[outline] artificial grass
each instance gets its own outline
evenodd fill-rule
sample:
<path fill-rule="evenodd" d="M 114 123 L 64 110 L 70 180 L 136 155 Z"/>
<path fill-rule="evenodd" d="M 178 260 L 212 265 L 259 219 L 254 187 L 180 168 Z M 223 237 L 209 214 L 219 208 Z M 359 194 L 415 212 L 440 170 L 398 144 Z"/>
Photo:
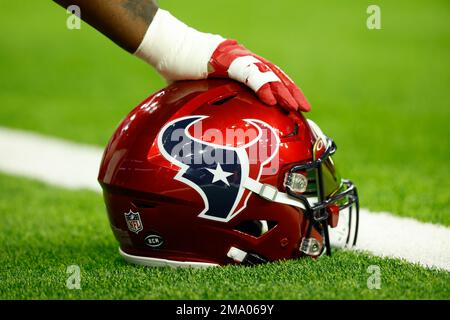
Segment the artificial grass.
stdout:
<path fill-rule="evenodd" d="M 449 272 L 431 270 L 394 259 L 384 259 L 360 253 L 345 251 L 336 251 L 333 257 L 322 257 L 316 261 L 309 259 L 277 262 L 255 267 L 230 266 L 203 270 L 191 269 L 149 268 L 127 264 L 118 254 L 116 241 L 110 231 L 100 195 L 92 192 L 65 190 L 26 179 L 0 175 L 0 189 L 2 193 L 0 200 L 0 242 L 2 246 L 0 253 L 0 299 L 446 299 L 450 299 Z M 81 268 L 81 290 L 71 290 L 66 287 L 67 269 L 72 264 Z M 380 290 L 367 288 L 367 281 L 371 274 L 367 271 L 370 265 L 378 265 L 381 272 L 381 286 Z"/>

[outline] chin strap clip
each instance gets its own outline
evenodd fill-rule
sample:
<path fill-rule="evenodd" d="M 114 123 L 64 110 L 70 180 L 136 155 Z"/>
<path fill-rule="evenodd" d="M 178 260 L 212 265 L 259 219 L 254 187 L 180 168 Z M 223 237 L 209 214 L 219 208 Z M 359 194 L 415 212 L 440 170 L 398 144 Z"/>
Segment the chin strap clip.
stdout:
<path fill-rule="evenodd" d="M 260 256 L 256 254 L 247 252 L 242 250 L 235 247 L 231 247 L 226 255 L 230 258 L 234 260 L 234 261 L 243 265 L 251 266 L 254 265 L 267 263 L 268 261 Z"/>

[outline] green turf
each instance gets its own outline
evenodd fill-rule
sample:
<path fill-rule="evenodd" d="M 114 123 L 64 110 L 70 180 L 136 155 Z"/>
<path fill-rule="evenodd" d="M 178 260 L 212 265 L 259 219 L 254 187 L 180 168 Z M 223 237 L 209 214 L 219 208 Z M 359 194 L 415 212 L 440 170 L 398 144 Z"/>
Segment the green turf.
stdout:
<path fill-rule="evenodd" d="M 382 30 L 370 31 L 365 28 L 366 11 L 369 1 L 333 1 L 263 0 L 169 1 L 159 0 L 160 4 L 194 27 L 237 39 L 251 49 L 280 65 L 300 84 L 314 107 L 310 115 L 339 145 L 337 160 L 343 174 L 356 182 L 360 190 L 362 205 L 373 210 L 388 211 L 450 226 L 450 148 L 448 144 L 450 112 L 450 5 L 448 1 L 377 1 L 382 11 Z M 0 175 L 0 298 L 143 298 L 156 299 L 175 298 L 316 299 L 322 298 L 391 299 L 450 299 L 449 273 L 429 270 L 400 261 L 341 251 L 332 258 L 275 263 L 255 268 L 228 267 L 208 270 L 177 270 L 144 268 L 124 264 L 117 252 L 117 245 L 109 228 L 101 196 L 87 191 L 67 191 L 22 179 Z M 0 8 L 2 12 L 0 40 L 0 126 L 16 127 L 81 142 L 103 146 L 122 117 L 142 99 L 165 84 L 155 71 L 122 50 L 84 24 L 79 32 L 65 29 L 66 12 L 50 1 L 28 1 L 26 5 L 12 1 L 1 1 Z M 80 265 L 82 274 L 81 290 L 69 290 L 65 287 L 67 265 Z M 381 290 L 369 290 L 366 285 L 369 265 L 379 265 L 382 273 Z"/>
<path fill-rule="evenodd" d="M 282 66 L 302 87 L 312 103 L 314 109 L 309 115 L 321 125 L 325 132 L 335 139 L 339 147 L 337 157 L 343 174 L 356 182 L 360 190 L 362 205 L 373 210 L 386 211 L 450 226 L 450 151 L 449 144 L 450 96 L 448 90 L 450 86 L 450 5 L 448 1 L 377 1 L 382 11 L 382 30 L 367 30 L 366 23 L 368 1 L 281 1 L 239 0 L 162 1 L 160 5 L 197 28 L 237 39 L 251 49 Z M 65 26 L 67 14 L 51 1 L 33 1 L 24 5 L 17 2 L 1 1 L 0 10 L 7 13 L 0 20 L 2 48 L 0 52 L 0 126 L 18 127 L 82 142 L 103 146 L 122 117 L 149 94 L 163 86 L 163 81 L 151 68 L 123 51 L 84 23 L 81 30 L 68 30 Z"/>
<path fill-rule="evenodd" d="M 63 298 L 106 299 L 132 299 L 136 298 L 155 299 L 350 299 L 450 299 L 449 272 L 429 270 L 393 259 L 383 259 L 366 255 L 340 251 L 331 258 L 323 257 L 316 261 L 306 259 L 295 261 L 273 263 L 252 268 L 246 267 L 227 267 L 204 270 L 137 267 L 123 262 L 117 251 L 117 244 L 109 228 L 100 195 L 86 191 L 68 191 L 24 179 L 0 175 L 0 189 L 2 193 L 0 200 L 0 210 L 2 217 L 0 227 L 0 242 L 2 246 L 0 253 L 0 299 L 59 299 Z M 81 290 L 69 290 L 66 286 L 67 275 L 66 270 L 69 265 L 78 265 L 81 270 Z M 370 275 L 366 269 L 371 265 L 379 265 L 381 272 L 381 289 L 367 289 L 367 280 Z"/>

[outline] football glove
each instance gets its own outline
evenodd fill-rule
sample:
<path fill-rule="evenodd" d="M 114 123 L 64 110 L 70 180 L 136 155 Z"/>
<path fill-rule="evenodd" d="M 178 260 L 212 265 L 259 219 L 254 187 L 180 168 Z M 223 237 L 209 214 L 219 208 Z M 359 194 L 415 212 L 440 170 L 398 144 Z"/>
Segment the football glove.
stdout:
<path fill-rule="evenodd" d="M 256 55 L 238 43 L 234 40 L 227 40 L 218 35 L 200 32 L 188 26 L 174 17 L 167 11 L 159 9 L 156 14 L 135 54 L 136 55 L 156 68 L 161 75 L 168 81 L 205 79 L 217 77 L 222 78 L 230 78 L 243 83 L 252 89 L 263 102 L 269 105 L 279 105 L 287 109 L 293 110 L 310 111 L 310 106 L 302 92 L 295 84 L 282 70 L 272 63 Z"/>

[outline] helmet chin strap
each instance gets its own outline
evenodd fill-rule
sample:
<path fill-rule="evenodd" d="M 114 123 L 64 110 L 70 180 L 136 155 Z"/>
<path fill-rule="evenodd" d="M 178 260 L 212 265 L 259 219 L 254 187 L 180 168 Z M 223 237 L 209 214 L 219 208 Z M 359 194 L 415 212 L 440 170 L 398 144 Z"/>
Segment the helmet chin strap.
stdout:
<path fill-rule="evenodd" d="M 251 178 L 247 178 L 245 181 L 243 187 L 257 194 L 268 201 L 282 203 L 280 204 L 285 204 L 297 207 L 303 210 L 307 208 L 299 201 L 291 197 L 286 193 L 281 192 L 275 187 L 271 185 L 267 184 L 263 184 Z"/>

